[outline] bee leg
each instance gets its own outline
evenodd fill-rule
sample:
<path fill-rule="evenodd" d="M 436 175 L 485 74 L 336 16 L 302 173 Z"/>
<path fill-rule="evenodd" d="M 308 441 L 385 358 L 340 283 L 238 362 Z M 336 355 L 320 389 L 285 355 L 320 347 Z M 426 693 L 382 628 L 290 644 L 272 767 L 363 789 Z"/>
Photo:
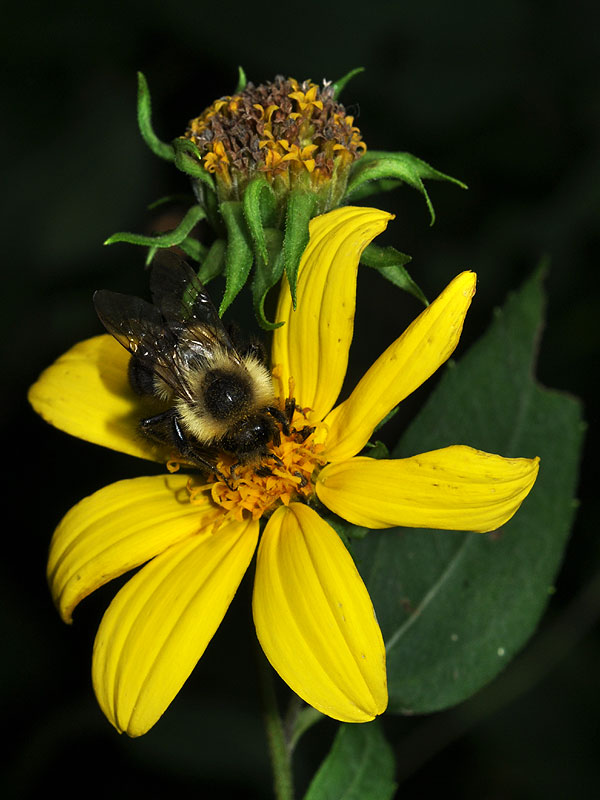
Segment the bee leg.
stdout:
<path fill-rule="evenodd" d="M 300 479 L 299 489 L 300 488 L 304 488 L 308 483 L 308 481 L 305 476 L 300 473 L 299 471 L 295 471 L 293 474 Z"/>
<path fill-rule="evenodd" d="M 292 422 L 294 413 L 297 407 L 296 405 L 295 398 L 286 398 L 285 405 L 285 413 L 288 423 L 288 427 Z"/>
<path fill-rule="evenodd" d="M 315 427 L 308 426 L 304 426 L 303 428 L 295 432 L 295 436 L 296 440 L 300 443 L 304 442 L 315 430 Z"/>
<path fill-rule="evenodd" d="M 262 465 L 255 469 L 255 474 L 261 477 L 268 477 L 273 475 L 273 474 L 272 470 L 266 465 Z"/>
<path fill-rule="evenodd" d="M 215 463 L 198 450 L 189 440 L 181 427 L 179 417 L 175 409 L 168 410 L 152 417 L 141 420 L 140 427 L 143 433 L 151 439 L 161 444 L 167 445 L 176 449 L 179 455 L 200 467 L 208 473 L 213 474 L 227 485 L 229 489 L 233 488 L 225 475 L 217 468 Z"/>
<path fill-rule="evenodd" d="M 285 468 L 285 465 L 281 458 L 280 458 L 275 454 L 271 452 L 269 452 L 264 455 L 265 459 L 266 458 L 272 459 L 277 464 L 280 466 Z"/>
<path fill-rule="evenodd" d="M 181 452 L 180 444 L 174 434 L 173 420 L 175 413 L 174 409 L 170 409 L 161 413 L 148 418 L 142 419 L 139 424 L 140 430 L 149 438 L 159 443 L 169 445 L 176 448 Z"/>
<path fill-rule="evenodd" d="M 283 433 L 287 436 L 291 435 L 290 434 L 289 422 L 287 417 L 280 409 L 270 406 L 265 409 L 281 426 Z"/>

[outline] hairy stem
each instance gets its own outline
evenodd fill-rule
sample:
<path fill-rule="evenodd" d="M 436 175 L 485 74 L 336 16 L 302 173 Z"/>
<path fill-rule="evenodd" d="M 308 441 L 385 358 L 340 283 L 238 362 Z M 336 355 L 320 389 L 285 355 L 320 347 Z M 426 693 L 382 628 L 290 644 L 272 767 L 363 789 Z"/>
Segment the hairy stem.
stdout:
<path fill-rule="evenodd" d="M 263 707 L 263 715 L 273 775 L 275 795 L 278 800 L 293 800 L 294 795 L 291 762 L 291 750 L 286 739 L 283 723 L 278 708 L 273 682 L 273 676 L 271 668 L 263 653 L 259 651 L 257 655 L 259 670 L 259 676 Z"/>

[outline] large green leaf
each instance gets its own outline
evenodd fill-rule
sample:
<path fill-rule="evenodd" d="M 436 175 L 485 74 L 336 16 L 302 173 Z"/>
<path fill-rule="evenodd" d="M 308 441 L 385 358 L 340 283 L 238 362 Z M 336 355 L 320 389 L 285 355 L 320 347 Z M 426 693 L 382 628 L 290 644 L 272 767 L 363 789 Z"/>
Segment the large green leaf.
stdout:
<path fill-rule="evenodd" d="M 314 777 L 303 800 L 387 800 L 393 796 L 396 788 L 394 781 L 394 757 L 390 746 L 384 738 L 379 723 L 376 719 L 372 723 L 342 725 L 337 734 L 330 752 Z"/>
<path fill-rule="evenodd" d="M 579 401 L 571 397 L 542 387 L 534 380 L 534 364 L 543 313 L 542 277 L 539 271 L 497 314 L 488 331 L 457 364 L 449 364 L 438 386 L 393 453 L 398 458 L 453 444 L 465 444 L 509 457 L 542 457 L 538 483 L 513 519 L 499 531 L 488 535 L 401 529 L 373 532 L 353 545 L 356 559 L 370 591 L 387 644 L 390 711 L 431 712 L 459 703 L 488 682 L 502 669 L 531 636 L 551 594 L 575 510 L 574 496 L 583 431 Z"/>

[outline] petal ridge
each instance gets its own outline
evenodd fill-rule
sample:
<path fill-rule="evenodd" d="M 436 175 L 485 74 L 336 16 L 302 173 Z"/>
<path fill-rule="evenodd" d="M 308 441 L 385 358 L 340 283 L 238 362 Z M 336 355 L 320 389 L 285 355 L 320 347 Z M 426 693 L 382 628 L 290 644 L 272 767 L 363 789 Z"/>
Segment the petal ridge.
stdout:
<path fill-rule="evenodd" d="M 297 308 L 293 311 L 289 288 L 285 280 L 280 291 L 276 318 L 287 323 L 273 333 L 272 363 L 281 369 L 283 387 L 287 390 L 289 377 L 293 377 L 300 392 L 299 403 L 313 409 L 314 419 L 321 419 L 333 406 L 341 388 L 346 371 L 350 344 L 352 340 L 356 299 L 356 276 L 362 251 L 375 236 L 384 230 L 392 215 L 377 209 L 346 206 L 312 219 L 309 226 L 310 238 L 300 263 L 297 286 Z"/>
<path fill-rule="evenodd" d="M 319 475 L 316 486 L 317 496 L 332 511 L 352 523 L 371 528 L 412 527 L 481 532 L 489 532 L 505 524 L 516 512 L 533 487 L 538 474 L 539 458 L 506 458 L 461 445 L 457 445 L 402 459 L 376 459 L 357 457 L 327 465 Z"/>
<path fill-rule="evenodd" d="M 444 290 L 383 353 L 368 370 L 347 399 L 330 412 L 325 421 L 329 428 L 326 446 L 326 454 L 329 461 L 342 461 L 360 452 L 369 439 L 376 425 L 399 403 L 423 383 L 451 356 L 459 342 L 465 317 L 475 292 L 476 274 L 466 271 L 454 278 Z"/>
<path fill-rule="evenodd" d="M 296 693 L 320 711 L 336 719 L 349 722 L 367 721 L 383 711 L 387 704 L 385 669 L 385 650 L 369 596 L 349 554 L 336 533 L 313 509 L 293 502 L 286 508 L 279 509 L 271 518 L 259 546 L 253 603 L 253 612 L 258 636 L 266 656 L 274 668 Z"/>

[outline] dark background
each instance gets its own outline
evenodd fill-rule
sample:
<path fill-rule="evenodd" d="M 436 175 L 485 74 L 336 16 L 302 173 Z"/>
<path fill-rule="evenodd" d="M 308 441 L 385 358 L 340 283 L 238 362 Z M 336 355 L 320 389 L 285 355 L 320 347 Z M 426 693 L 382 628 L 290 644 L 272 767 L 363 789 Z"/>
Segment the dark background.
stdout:
<path fill-rule="evenodd" d="M 357 65 L 367 68 L 342 94 L 372 149 L 406 150 L 470 184 L 468 193 L 447 184 L 428 184 L 439 218 L 431 229 L 423 200 L 408 187 L 372 200 L 398 216 L 381 240 L 413 255 L 410 271 L 431 298 L 463 267 L 477 270 L 480 282 L 461 349 L 484 331 L 493 309 L 548 255 L 548 314 L 537 373 L 543 383 L 584 397 L 588 423 L 596 416 L 594 389 L 598 360 L 598 225 L 600 172 L 599 19 L 594 3 L 499 1 L 326 3 L 293 6 L 149 2 L 81 9 L 78 3 L 20 3 L 3 11 L 4 112 L 3 327 L 5 486 L 1 602 L 4 654 L 1 660 L 6 794 L 25 799 L 56 788 L 65 797 L 155 797 L 191 792 L 197 797 L 270 797 L 270 778 L 258 704 L 247 580 L 205 656 L 164 719 L 141 741 L 117 736 L 96 707 L 88 675 L 96 624 L 114 591 L 114 583 L 81 604 L 71 629 L 58 620 L 45 584 L 45 558 L 52 529 L 73 503 L 109 482 L 149 472 L 150 466 L 69 438 L 40 421 L 23 401 L 27 387 L 42 369 L 76 341 L 101 331 L 91 306 L 91 291 L 100 287 L 142 293 L 142 253 L 127 244 L 103 248 L 102 241 L 116 230 L 152 231 L 168 223 L 145 206 L 162 195 L 187 190 L 185 176 L 151 154 L 138 135 L 135 117 L 136 70 L 145 72 L 153 94 L 156 130 L 165 141 L 174 137 L 215 98 L 234 91 L 239 63 L 255 83 L 277 74 L 335 80 Z M 419 798 L 434 790 L 452 798 L 591 798 L 598 783 L 599 643 L 593 629 L 600 607 L 598 571 L 598 494 L 595 484 L 591 428 L 579 495 L 583 501 L 557 588 L 539 633 L 493 685 L 459 708 L 424 719 L 385 719 L 386 732 L 397 753 L 403 798 Z M 358 375 L 420 309 L 413 299 L 388 290 L 378 276 L 362 270 L 354 367 Z M 297 754 L 298 787 L 302 791 L 327 749 L 336 726 L 325 721 L 305 735 Z M 396 424 L 399 431 L 415 409 L 408 403 Z M 244 319 L 245 309 L 238 301 L 231 313 Z"/>

